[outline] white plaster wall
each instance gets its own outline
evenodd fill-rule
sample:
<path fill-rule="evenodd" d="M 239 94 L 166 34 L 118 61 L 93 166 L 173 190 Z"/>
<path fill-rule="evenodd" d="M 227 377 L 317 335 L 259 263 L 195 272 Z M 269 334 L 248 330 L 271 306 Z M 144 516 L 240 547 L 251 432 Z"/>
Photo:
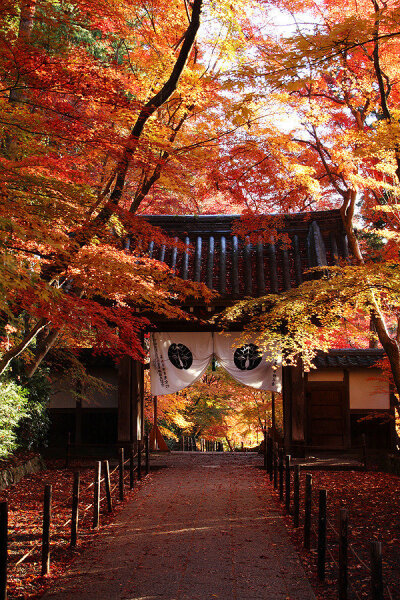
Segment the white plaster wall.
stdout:
<path fill-rule="evenodd" d="M 367 369 L 355 369 L 349 371 L 350 405 L 350 409 L 390 409 L 390 404 L 389 380 L 383 380 L 382 372 L 378 369 L 369 368 Z"/>
<path fill-rule="evenodd" d="M 341 369 L 320 369 L 316 370 L 313 370 L 308 373 L 308 382 L 326 382 L 333 381 L 338 382 L 338 381 L 342 382 L 344 379 L 344 371 Z"/>

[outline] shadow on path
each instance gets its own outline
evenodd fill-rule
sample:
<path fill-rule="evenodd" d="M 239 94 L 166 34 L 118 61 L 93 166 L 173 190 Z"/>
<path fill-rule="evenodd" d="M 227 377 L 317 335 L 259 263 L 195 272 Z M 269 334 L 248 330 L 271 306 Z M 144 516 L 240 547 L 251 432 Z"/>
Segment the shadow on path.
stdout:
<path fill-rule="evenodd" d="M 152 478 L 121 511 L 112 525 L 102 531 L 92 544 L 72 567 L 42 599 L 49 600 L 260 600 L 313 600 L 314 596 L 265 483 L 261 469 L 262 458 L 254 454 L 233 454 L 173 453 L 169 455 L 152 457 L 152 465 L 159 468 Z"/>

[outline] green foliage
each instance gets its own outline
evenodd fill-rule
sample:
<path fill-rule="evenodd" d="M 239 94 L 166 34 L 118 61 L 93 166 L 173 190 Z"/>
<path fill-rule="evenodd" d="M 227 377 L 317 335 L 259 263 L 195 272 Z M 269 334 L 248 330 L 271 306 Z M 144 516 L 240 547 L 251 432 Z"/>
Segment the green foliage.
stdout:
<path fill-rule="evenodd" d="M 18 447 L 17 431 L 22 420 L 28 416 L 28 391 L 11 381 L 7 382 L 0 382 L 0 458 L 5 458 Z"/>
<path fill-rule="evenodd" d="M 28 395 L 27 400 L 27 412 L 25 417 L 21 422 L 18 431 L 18 440 L 21 446 L 30 450 L 36 450 L 47 445 L 47 440 L 50 422 L 48 410 L 50 391 L 50 382 L 46 370 L 42 369 L 41 371 L 37 371 L 34 376 L 27 380 L 25 389 Z"/>

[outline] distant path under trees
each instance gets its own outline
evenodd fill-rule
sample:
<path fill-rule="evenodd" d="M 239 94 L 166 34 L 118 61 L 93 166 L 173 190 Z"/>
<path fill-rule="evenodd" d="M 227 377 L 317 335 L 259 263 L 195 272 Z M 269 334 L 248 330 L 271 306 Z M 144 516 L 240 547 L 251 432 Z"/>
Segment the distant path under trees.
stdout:
<path fill-rule="evenodd" d="M 256 467 L 262 465 L 262 458 L 255 454 L 205 453 L 174 453 L 170 455 L 154 457 L 151 464 L 159 467 L 150 480 L 121 511 L 113 524 L 103 530 L 82 556 L 76 560 L 69 572 L 43 597 L 47 600 L 151 600 L 155 599 L 172 600 L 313 600 L 314 596 L 260 471 Z"/>

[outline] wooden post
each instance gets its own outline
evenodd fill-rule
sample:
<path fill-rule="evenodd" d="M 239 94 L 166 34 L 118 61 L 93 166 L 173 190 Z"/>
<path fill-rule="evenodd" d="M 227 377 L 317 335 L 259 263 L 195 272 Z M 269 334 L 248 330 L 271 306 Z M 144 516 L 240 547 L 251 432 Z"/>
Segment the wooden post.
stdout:
<path fill-rule="evenodd" d="M 267 432 L 265 428 L 263 432 L 264 437 L 263 456 L 263 467 L 267 472 L 268 470 L 268 458 L 267 439 Z"/>
<path fill-rule="evenodd" d="M 294 483 L 293 481 L 294 492 L 293 505 L 294 503 L 293 516 L 293 523 L 295 528 L 299 527 L 300 502 L 300 469 L 299 465 L 295 465 L 294 470 Z"/>
<path fill-rule="evenodd" d="M 283 449 L 280 449 L 279 452 L 279 498 L 281 502 L 283 502 L 284 496 L 284 485 L 283 481 L 284 477 L 284 468 L 283 453 Z"/>
<path fill-rule="evenodd" d="M 50 568 L 50 535 L 51 513 L 51 507 L 52 487 L 50 484 L 46 484 L 44 494 L 43 517 L 42 542 L 42 549 L 41 572 L 42 575 L 48 575 Z"/>
<path fill-rule="evenodd" d="M 119 451 L 119 500 L 122 501 L 124 500 L 124 448 L 120 448 Z"/>
<path fill-rule="evenodd" d="M 137 477 L 138 481 L 140 481 L 142 477 L 141 470 L 141 449 L 141 442 L 139 439 L 137 442 Z"/>
<path fill-rule="evenodd" d="M 127 356 L 123 356 L 119 362 L 118 371 L 118 442 L 130 442 L 132 433 L 131 431 L 132 411 L 132 396 L 136 383 L 135 375 L 131 357 Z"/>
<path fill-rule="evenodd" d="M 348 510 L 341 508 L 339 514 L 339 576 L 338 580 L 339 596 L 338 594 L 339 600 L 348 600 Z"/>
<path fill-rule="evenodd" d="M 367 449 L 366 434 L 363 433 L 362 436 L 362 456 L 363 466 L 366 471 L 367 468 Z"/>
<path fill-rule="evenodd" d="M 78 380 L 77 387 L 78 399 L 76 400 L 75 415 L 75 445 L 80 445 L 82 442 L 82 395 L 83 391 L 82 386 L 82 382 Z"/>
<path fill-rule="evenodd" d="M 94 481 L 93 504 L 93 519 L 92 528 L 96 530 L 99 526 L 100 516 L 100 491 L 101 469 L 101 463 L 99 460 L 96 464 Z"/>
<path fill-rule="evenodd" d="M 0 600 L 7 600 L 7 574 L 8 552 L 8 505 L 6 501 L 0 502 Z"/>
<path fill-rule="evenodd" d="M 286 368 L 285 367 L 286 377 L 285 385 L 290 383 L 290 392 L 284 404 L 284 425 L 285 447 L 289 444 L 293 443 L 300 447 L 304 446 L 305 440 L 305 419 L 306 415 L 305 404 L 305 384 L 303 363 L 301 359 L 298 359 L 297 364 Z"/>
<path fill-rule="evenodd" d="M 277 444 L 274 444 L 273 461 L 273 486 L 275 490 L 278 488 L 278 453 Z"/>
<path fill-rule="evenodd" d="M 271 394 L 271 426 L 273 438 L 273 441 L 275 441 L 276 423 L 276 411 L 275 398 L 275 394 L 273 391 Z"/>
<path fill-rule="evenodd" d="M 131 490 L 134 489 L 134 482 L 135 458 L 134 448 L 133 447 L 130 449 L 129 460 L 129 487 Z"/>
<path fill-rule="evenodd" d="M 158 398 L 157 396 L 153 396 L 153 423 L 154 433 L 156 434 L 157 429 L 158 415 Z M 156 452 L 157 448 L 157 437 L 155 434 L 154 437 L 152 441 L 152 445 L 151 450 Z"/>
<path fill-rule="evenodd" d="M 148 434 L 146 434 L 144 439 L 145 445 L 145 471 L 146 475 L 148 475 L 150 471 L 149 451 L 149 438 Z"/>
<path fill-rule="evenodd" d="M 268 461 L 267 468 L 268 466 L 269 478 L 271 482 L 273 478 L 273 455 L 274 451 L 273 446 L 273 442 L 272 438 L 269 434 L 267 437 L 267 459 Z"/>
<path fill-rule="evenodd" d="M 80 483 L 80 472 L 74 472 L 73 481 L 72 505 L 71 528 L 71 533 L 70 544 L 71 548 L 75 548 L 77 544 L 78 529 L 79 507 Z"/>
<path fill-rule="evenodd" d="M 311 522 L 312 500 L 312 474 L 306 474 L 305 489 L 305 506 L 304 529 L 304 548 L 310 550 L 311 528 Z"/>
<path fill-rule="evenodd" d="M 110 461 L 106 460 L 103 463 L 103 473 L 105 485 L 106 500 L 107 504 L 107 509 L 108 513 L 112 513 L 112 501 L 111 492 L 110 475 L 109 462 Z"/>
<path fill-rule="evenodd" d="M 285 476 L 286 474 L 285 481 L 285 509 L 288 514 L 290 511 L 290 505 L 291 489 L 290 466 L 291 455 L 286 455 L 285 460 L 285 469 L 286 471 Z"/>
<path fill-rule="evenodd" d="M 372 541 L 371 544 L 371 596 L 372 600 L 384 600 L 383 589 L 383 583 L 382 560 L 382 550 L 381 543 L 377 541 Z"/>
<path fill-rule="evenodd" d="M 67 437 L 66 453 L 65 468 L 69 468 L 70 463 L 71 445 L 71 432 L 68 432 Z"/>
<path fill-rule="evenodd" d="M 325 578 L 326 546 L 326 538 L 327 516 L 327 490 L 322 488 L 319 492 L 319 503 L 318 526 L 318 548 L 317 571 L 318 577 L 322 582 Z"/>

